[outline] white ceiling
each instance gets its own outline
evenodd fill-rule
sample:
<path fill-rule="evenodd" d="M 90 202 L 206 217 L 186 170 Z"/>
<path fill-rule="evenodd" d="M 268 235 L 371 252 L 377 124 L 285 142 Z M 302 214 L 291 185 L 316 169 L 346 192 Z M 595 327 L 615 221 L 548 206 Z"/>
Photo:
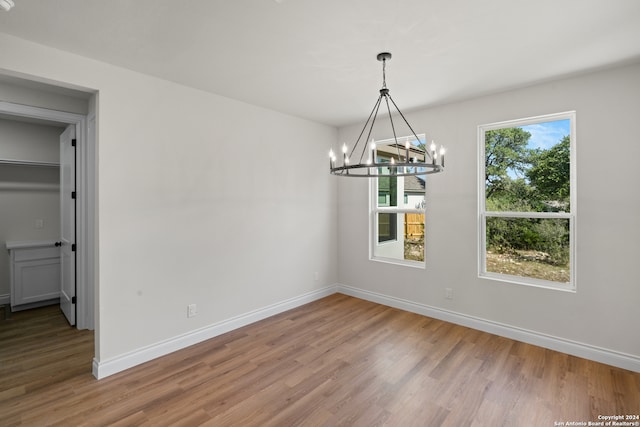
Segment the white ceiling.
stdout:
<path fill-rule="evenodd" d="M 364 122 L 377 98 L 381 83 L 381 65 L 375 58 L 377 53 L 388 50 L 394 55 L 387 67 L 387 85 L 402 111 L 471 97 L 603 67 L 640 60 L 640 0 L 239 0 L 16 0 L 13 11 L 0 13 L 0 31 L 22 38 L 268 108 L 333 125 Z"/>

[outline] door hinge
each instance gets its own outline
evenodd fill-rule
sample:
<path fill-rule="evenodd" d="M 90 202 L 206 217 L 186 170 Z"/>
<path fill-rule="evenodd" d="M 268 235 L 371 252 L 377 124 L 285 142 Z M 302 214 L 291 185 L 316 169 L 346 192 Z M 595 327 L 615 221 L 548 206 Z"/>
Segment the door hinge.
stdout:
<path fill-rule="evenodd" d="M 76 199 L 76 192 L 74 191 L 71 192 L 71 197 L 72 199 Z"/>
<path fill-rule="evenodd" d="M 71 249 L 74 253 L 76 250 L 76 244 L 72 244 L 71 247 Z"/>
<path fill-rule="evenodd" d="M 71 140 L 71 146 L 75 147 L 76 145 L 76 140 L 75 138 Z"/>
<path fill-rule="evenodd" d="M 77 300 L 76 296 L 73 296 L 71 299 L 71 303 L 74 304 L 76 304 Z"/>

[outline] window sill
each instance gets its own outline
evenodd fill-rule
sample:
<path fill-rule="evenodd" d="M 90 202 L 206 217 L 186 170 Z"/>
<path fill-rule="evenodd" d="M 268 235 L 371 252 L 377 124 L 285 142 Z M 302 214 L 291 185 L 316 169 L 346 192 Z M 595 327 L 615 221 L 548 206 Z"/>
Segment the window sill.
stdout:
<path fill-rule="evenodd" d="M 392 258 L 380 257 L 373 256 L 368 259 L 371 261 L 381 262 L 384 263 L 397 265 L 415 268 L 425 269 L 426 262 L 422 261 L 401 260 Z"/>
<path fill-rule="evenodd" d="M 576 293 L 576 288 L 574 283 L 562 283 L 530 278 L 526 278 L 519 276 L 512 276 L 504 274 L 492 273 L 479 273 L 478 276 L 481 279 L 491 280 L 504 282 L 517 285 L 535 287 L 566 292 Z"/>

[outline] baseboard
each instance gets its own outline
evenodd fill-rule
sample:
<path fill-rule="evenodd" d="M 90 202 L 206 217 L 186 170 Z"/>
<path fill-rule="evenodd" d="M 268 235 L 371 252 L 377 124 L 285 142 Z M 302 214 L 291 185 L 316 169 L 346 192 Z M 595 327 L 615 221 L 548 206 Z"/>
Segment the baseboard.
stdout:
<path fill-rule="evenodd" d="M 335 287 L 339 293 L 430 317 L 508 338 L 542 347 L 606 364 L 633 371 L 640 372 L 640 357 L 570 340 L 533 331 L 458 313 L 390 296 L 340 284 Z"/>
<path fill-rule="evenodd" d="M 340 293 L 358 298 L 468 327 L 512 339 L 633 371 L 640 372 L 640 357 L 594 346 L 496 322 L 390 296 L 344 285 L 338 284 L 314 291 L 243 314 L 134 351 L 105 361 L 93 360 L 93 374 L 96 378 L 101 379 L 154 359 L 283 312 L 336 293 Z"/>
<path fill-rule="evenodd" d="M 172 338 L 107 360 L 93 360 L 92 370 L 95 377 L 101 379 L 154 359 L 239 328 L 330 295 L 337 292 L 337 286 L 333 285 L 322 289 L 313 291 L 228 319 Z"/>
<path fill-rule="evenodd" d="M 9 304 L 10 304 L 11 301 L 10 294 L 0 294 L 0 305 Z"/>

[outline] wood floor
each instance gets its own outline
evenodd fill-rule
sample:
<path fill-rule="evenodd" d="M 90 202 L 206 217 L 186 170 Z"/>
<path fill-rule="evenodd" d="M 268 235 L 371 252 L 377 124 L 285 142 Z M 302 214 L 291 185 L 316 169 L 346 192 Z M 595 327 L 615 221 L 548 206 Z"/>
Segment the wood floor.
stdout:
<path fill-rule="evenodd" d="M 11 321 L 0 321 L 0 426 L 26 425 L 33 426 L 49 425 L 188 426 L 329 426 L 348 425 L 371 426 L 554 426 L 573 421 L 598 421 L 598 415 L 640 415 L 640 374 L 627 371 L 342 295 L 337 294 L 251 325 L 99 381 L 90 376 L 93 347 L 93 333 L 69 328 L 55 306 L 13 314 Z"/>

